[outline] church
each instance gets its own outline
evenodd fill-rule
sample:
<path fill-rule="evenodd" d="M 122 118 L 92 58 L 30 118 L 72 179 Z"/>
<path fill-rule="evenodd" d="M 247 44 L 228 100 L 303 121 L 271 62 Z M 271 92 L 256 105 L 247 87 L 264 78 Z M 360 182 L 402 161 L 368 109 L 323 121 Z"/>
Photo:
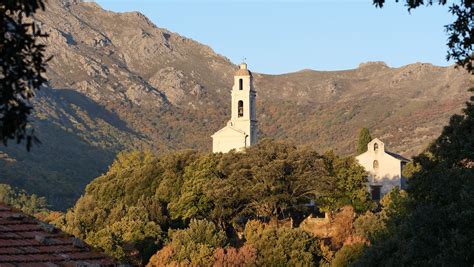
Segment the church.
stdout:
<path fill-rule="evenodd" d="M 234 76 L 234 84 L 231 93 L 231 118 L 225 127 L 216 132 L 211 136 L 213 140 L 213 152 L 216 153 L 221 152 L 226 153 L 232 150 L 241 151 L 248 147 L 257 143 L 257 131 L 256 108 L 256 92 L 253 85 L 253 78 L 252 74 L 247 68 L 247 64 L 241 63 Z"/>
<path fill-rule="evenodd" d="M 402 189 L 405 189 L 405 179 L 402 174 L 402 169 L 410 160 L 398 154 L 385 150 L 385 144 L 380 140 L 376 138 L 367 144 L 368 150 L 360 155 L 356 156 L 356 158 L 360 165 L 364 167 L 368 174 L 369 188 L 373 200 L 380 200 L 383 196 L 389 192 L 395 187 Z"/>

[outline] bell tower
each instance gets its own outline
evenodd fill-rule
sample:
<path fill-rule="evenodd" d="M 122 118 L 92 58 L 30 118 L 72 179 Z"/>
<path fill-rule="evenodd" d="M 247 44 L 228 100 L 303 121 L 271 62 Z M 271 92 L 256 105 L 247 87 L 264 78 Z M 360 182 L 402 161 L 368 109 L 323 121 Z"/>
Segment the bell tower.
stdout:
<path fill-rule="evenodd" d="M 256 92 L 253 85 L 253 78 L 252 74 L 247 68 L 247 64 L 241 63 L 234 76 L 234 84 L 231 91 L 231 117 L 226 126 L 212 135 L 213 141 L 213 152 L 221 152 L 225 153 L 233 149 L 239 151 L 244 149 L 257 143 L 257 131 L 256 108 Z"/>
<path fill-rule="evenodd" d="M 253 77 L 251 72 L 247 68 L 247 64 L 242 63 L 234 76 L 234 85 L 231 93 L 232 99 L 231 108 L 232 106 L 231 117 L 231 125 L 236 128 L 248 134 L 248 139 L 246 143 L 246 147 L 257 143 L 257 131 L 256 108 L 255 104 L 256 102 L 256 92 L 253 86 Z"/>

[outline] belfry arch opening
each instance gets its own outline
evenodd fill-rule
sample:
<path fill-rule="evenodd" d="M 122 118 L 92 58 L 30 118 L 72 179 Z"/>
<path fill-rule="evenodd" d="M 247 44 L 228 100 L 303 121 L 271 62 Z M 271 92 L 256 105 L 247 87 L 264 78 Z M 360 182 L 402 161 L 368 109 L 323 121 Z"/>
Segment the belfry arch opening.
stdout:
<path fill-rule="evenodd" d="M 244 105 L 242 100 L 239 100 L 238 103 L 238 115 L 239 119 L 241 117 L 243 117 L 244 113 Z"/>
<path fill-rule="evenodd" d="M 239 79 L 239 90 L 243 90 L 243 79 Z"/>
<path fill-rule="evenodd" d="M 378 152 L 378 149 L 379 147 L 377 143 L 375 143 L 374 146 L 374 151 L 377 152 Z"/>

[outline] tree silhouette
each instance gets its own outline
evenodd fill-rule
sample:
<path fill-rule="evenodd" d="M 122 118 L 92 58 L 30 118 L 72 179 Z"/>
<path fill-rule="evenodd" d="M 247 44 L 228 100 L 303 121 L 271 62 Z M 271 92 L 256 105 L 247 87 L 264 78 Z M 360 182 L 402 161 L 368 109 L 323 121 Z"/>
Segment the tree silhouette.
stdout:
<path fill-rule="evenodd" d="M 5 146 L 9 139 L 16 139 L 17 144 L 26 138 L 26 147 L 29 150 L 33 142 L 40 142 L 34 135 L 34 129 L 29 126 L 30 122 L 29 117 L 33 108 L 30 101 L 34 95 L 36 90 L 46 83 L 46 78 L 42 75 L 45 71 L 45 64 L 47 60 L 44 55 L 45 45 L 39 43 L 38 39 L 48 36 L 38 28 L 38 24 L 33 21 L 33 14 L 38 10 L 44 10 L 44 4 L 42 0 L 5 0 L 0 2 L 0 117 L 0 139 Z"/>
<path fill-rule="evenodd" d="M 370 134 L 369 129 L 364 127 L 365 128 L 362 128 L 359 134 L 358 142 L 357 153 L 359 155 L 367 151 L 367 147 L 368 143 L 372 140 L 372 138 Z"/>

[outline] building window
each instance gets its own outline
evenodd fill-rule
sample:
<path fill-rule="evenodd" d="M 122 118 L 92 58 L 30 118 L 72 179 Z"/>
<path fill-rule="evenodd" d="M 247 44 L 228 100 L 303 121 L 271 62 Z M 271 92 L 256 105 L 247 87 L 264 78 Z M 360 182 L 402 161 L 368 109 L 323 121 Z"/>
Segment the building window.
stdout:
<path fill-rule="evenodd" d="M 377 152 L 379 147 L 377 142 L 376 144 L 375 142 L 374 147 L 374 151 Z"/>
<path fill-rule="evenodd" d="M 243 102 L 241 99 L 238 103 L 238 115 L 239 119 L 241 117 L 243 117 L 244 113 L 243 106 Z"/>
<path fill-rule="evenodd" d="M 374 160 L 373 163 L 373 168 L 374 170 L 378 170 L 379 168 L 379 162 L 376 160 Z"/>
<path fill-rule="evenodd" d="M 370 191 L 372 200 L 379 201 L 381 197 L 381 186 L 377 185 L 371 185 L 370 187 Z"/>
<path fill-rule="evenodd" d="M 239 79 L 239 90 L 243 90 L 243 79 Z"/>

